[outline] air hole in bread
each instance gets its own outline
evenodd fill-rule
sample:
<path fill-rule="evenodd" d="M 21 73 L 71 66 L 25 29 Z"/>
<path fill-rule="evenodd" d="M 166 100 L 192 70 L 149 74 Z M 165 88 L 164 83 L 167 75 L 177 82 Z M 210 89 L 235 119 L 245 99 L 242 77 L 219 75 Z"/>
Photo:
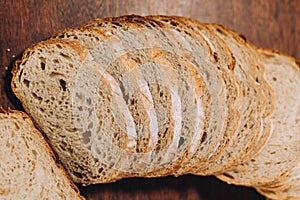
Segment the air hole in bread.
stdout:
<path fill-rule="evenodd" d="M 84 176 L 80 173 L 74 171 L 73 173 L 77 178 L 82 179 L 83 177 Z"/>
<path fill-rule="evenodd" d="M 58 47 L 56 48 L 62 49 L 63 47 L 59 44 L 55 45 Z"/>
<path fill-rule="evenodd" d="M 23 69 L 20 70 L 19 79 L 18 77 L 19 82 L 21 82 L 21 78 L 23 73 Z"/>
<path fill-rule="evenodd" d="M 205 142 L 205 141 L 207 138 L 207 133 L 206 130 L 203 134 L 202 138 L 201 139 L 201 143 Z"/>
<path fill-rule="evenodd" d="M 163 91 L 159 91 L 161 92 L 159 94 L 161 98 L 163 95 Z"/>
<path fill-rule="evenodd" d="M 44 70 L 45 70 L 45 63 L 43 62 L 41 62 L 41 69 Z"/>
<path fill-rule="evenodd" d="M 220 34 L 227 35 L 222 31 L 224 30 L 219 29 L 221 28 L 216 28 L 216 31 L 220 33 Z"/>
<path fill-rule="evenodd" d="M 33 97 L 39 101 L 42 101 L 43 98 L 37 95 L 36 93 L 32 92 Z"/>
<path fill-rule="evenodd" d="M 182 137 L 181 136 L 178 144 L 178 148 L 180 148 L 180 146 L 184 143 L 185 139 Z"/>
<path fill-rule="evenodd" d="M 219 58 L 218 60 L 218 55 L 216 51 L 215 53 L 214 51 L 213 56 L 216 62 L 218 62 Z"/>
<path fill-rule="evenodd" d="M 59 81 L 61 88 L 62 86 L 63 91 L 66 91 L 66 87 L 67 89 L 66 85 L 66 81 L 62 79 L 59 80 Z"/>
<path fill-rule="evenodd" d="M 177 28 L 175 28 L 176 31 L 181 32 L 181 29 Z"/>
<path fill-rule="evenodd" d="M 234 177 L 227 173 L 223 173 L 223 175 L 231 179 L 234 179 Z"/>
<path fill-rule="evenodd" d="M 187 35 L 192 36 L 191 33 L 185 30 L 184 33 Z"/>
<path fill-rule="evenodd" d="M 113 134 L 114 138 L 117 138 L 118 137 L 118 133 L 116 132 Z"/>
<path fill-rule="evenodd" d="M 173 21 L 170 22 L 171 25 L 176 27 L 177 25 L 178 27 L 178 23 Z"/>
<path fill-rule="evenodd" d="M 57 36 L 57 38 L 64 38 L 65 37 L 62 33 L 62 35 Z"/>
<path fill-rule="evenodd" d="M 23 82 L 27 88 L 28 86 L 29 88 L 30 81 L 26 79 L 24 79 Z"/>
<path fill-rule="evenodd" d="M 71 60 L 71 57 L 63 53 L 60 53 L 60 57 L 61 56 L 66 59 L 69 60 Z"/>

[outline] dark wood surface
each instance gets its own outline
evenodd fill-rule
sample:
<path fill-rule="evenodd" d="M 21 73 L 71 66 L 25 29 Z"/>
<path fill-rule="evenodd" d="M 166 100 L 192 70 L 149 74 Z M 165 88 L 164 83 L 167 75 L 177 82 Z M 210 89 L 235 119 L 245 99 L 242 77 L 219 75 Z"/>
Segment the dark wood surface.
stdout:
<path fill-rule="evenodd" d="M 194 18 L 204 22 L 217 22 L 247 37 L 248 40 L 259 46 L 268 48 L 277 49 L 300 60 L 300 0 L 294 0 L 194 0 L 159 0 L 155 1 L 131 0 L 64 0 L 0 0 L 0 98 L 0 107 L 22 109 L 19 103 L 12 93 L 9 85 L 11 77 L 10 72 L 13 63 L 27 47 L 47 38 L 53 33 L 64 28 L 80 24 L 99 17 L 108 17 L 129 14 L 139 14 L 143 15 L 154 14 L 181 15 Z M 111 184 L 83 187 L 79 186 L 82 193 L 87 199 L 131 199 L 142 200 L 149 199 L 200 200 L 231 199 L 258 200 L 264 198 L 250 188 L 230 186 L 212 177 L 198 177 L 189 175 L 178 178 L 171 177 L 155 179 L 127 179 Z"/>

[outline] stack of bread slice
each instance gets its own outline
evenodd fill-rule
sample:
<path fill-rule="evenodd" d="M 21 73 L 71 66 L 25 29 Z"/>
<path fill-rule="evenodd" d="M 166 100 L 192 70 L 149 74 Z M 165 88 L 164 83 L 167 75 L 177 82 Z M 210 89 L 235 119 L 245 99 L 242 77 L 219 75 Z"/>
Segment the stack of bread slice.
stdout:
<path fill-rule="evenodd" d="M 259 192 L 272 199 L 300 199 L 299 163 L 300 157 L 300 68 L 294 59 L 276 52 L 259 48 L 247 42 L 245 38 L 217 24 L 204 24 L 188 18 L 172 16 L 141 16 L 131 15 L 114 18 L 97 19 L 79 27 L 69 28 L 53 35 L 49 40 L 41 42 L 25 51 L 21 60 L 17 62 L 13 71 L 12 89 L 23 104 L 24 109 L 32 118 L 36 126 L 44 133 L 47 140 L 58 156 L 73 181 L 86 185 L 112 182 L 125 177 L 157 177 L 170 175 L 179 176 L 184 174 L 213 175 L 231 184 L 255 187 Z"/>

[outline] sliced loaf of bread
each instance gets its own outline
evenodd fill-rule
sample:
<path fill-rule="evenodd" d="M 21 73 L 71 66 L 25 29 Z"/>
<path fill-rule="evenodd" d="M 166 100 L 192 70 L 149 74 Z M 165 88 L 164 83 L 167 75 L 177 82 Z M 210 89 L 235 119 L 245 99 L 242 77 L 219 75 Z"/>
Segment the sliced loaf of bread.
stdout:
<path fill-rule="evenodd" d="M 299 172 L 300 138 L 299 134 L 300 126 L 300 69 L 296 61 L 277 52 L 257 48 L 241 36 L 219 25 L 213 24 L 204 24 L 188 18 L 173 16 L 143 16 L 130 15 L 113 18 L 98 19 L 78 27 L 66 29 L 52 36 L 48 41 L 42 42 L 25 51 L 21 60 L 17 62 L 13 72 L 12 88 L 39 129 L 45 133 L 45 137 L 57 154 L 73 180 L 83 184 L 107 183 L 126 177 L 157 177 L 171 175 L 177 176 L 189 173 L 199 175 L 215 175 L 220 179 L 229 183 L 255 187 L 255 189 L 269 198 L 278 199 L 298 199 L 300 184 Z"/>

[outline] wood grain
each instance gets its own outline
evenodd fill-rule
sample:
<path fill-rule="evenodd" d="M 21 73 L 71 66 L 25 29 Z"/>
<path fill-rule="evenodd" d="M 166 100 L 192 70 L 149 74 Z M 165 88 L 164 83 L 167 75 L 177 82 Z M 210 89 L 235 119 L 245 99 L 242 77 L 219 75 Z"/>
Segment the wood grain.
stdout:
<path fill-rule="evenodd" d="M 127 14 L 139 14 L 143 15 L 154 14 L 180 15 L 197 19 L 203 22 L 213 22 L 222 24 L 247 37 L 247 39 L 258 46 L 275 49 L 300 59 L 300 33 L 300 1 L 296 0 L 232 0 L 228 1 L 218 0 L 160 0 L 154 1 L 126 0 L 72 0 L 68 1 L 60 0 L 43 1 L 35 0 L 15 0 L 11 1 L 1 0 L 0 7 L 0 107 L 22 109 L 20 104 L 11 91 L 10 86 L 10 72 L 13 63 L 27 47 L 47 38 L 53 33 L 64 28 L 77 25 L 99 17 L 116 16 Z M 88 199 L 137 199 L 187 199 L 194 200 L 201 199 L 205 200 L 222 199 L 265 199 L 250 188 L 229 186 L 212 177 L 183 176 L 179 178 L 170 177 L 157 179 L 130 179 L 122 180 L 116 183 L 104 185 L 97 185 L 86 187 L 80 187 L 83 194 Z"/>

